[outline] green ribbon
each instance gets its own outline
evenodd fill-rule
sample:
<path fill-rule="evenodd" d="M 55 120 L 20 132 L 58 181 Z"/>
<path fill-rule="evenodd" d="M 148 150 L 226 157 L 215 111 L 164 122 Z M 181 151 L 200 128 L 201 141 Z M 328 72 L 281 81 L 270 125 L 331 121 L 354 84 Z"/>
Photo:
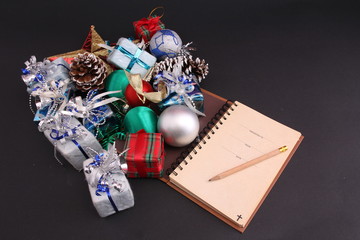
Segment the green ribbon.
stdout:
<path fill-rule="evenodd" d="M 124 116 L 126 112 L 123 108 L 124 103 L 120 102 L 122 101 L 116 101 L 118 102 L 113 102 L 109 105 L 113 111 L 112 122 L 113 123 L 109 124 L 105 131 L 101 131 L 97 133 L 102 136 L 98 138 L 100 143 L 103 148 L 103 149 L 108 150 L 108 147 L 109 143 L 112 144 L 118 139 L 123 140 L 125 140 L 126 134 L 124 128 Z"/>
<path fill-rule="evenodd" d="M 105 138 L 101 141 L 101 147 L 102 145 L 103 149 L 108 150 L 109 143 L 110 145 L 114 144 L 117 139 L 124 140 L 126 139 L 126 133 L 122 132 L 117 132 L 109 137 Z"/>

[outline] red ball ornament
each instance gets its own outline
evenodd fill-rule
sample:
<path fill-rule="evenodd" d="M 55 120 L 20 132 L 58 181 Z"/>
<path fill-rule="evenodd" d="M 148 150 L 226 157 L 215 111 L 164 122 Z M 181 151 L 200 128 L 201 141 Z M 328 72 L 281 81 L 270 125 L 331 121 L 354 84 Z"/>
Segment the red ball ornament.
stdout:
<path fill-rule="evenodd" d="M 150 105 L 150 101 L 143 97 L 145 96 L 138 94 L 137 94 L 133 87 L 129 84 L 126 89 L 124 94 L 128 104 L 131 107 L 143 106 L 147 106 Z M 143 88 L 143 92 L 154 92 L 153 88 L 152 88 L 151 84 L 143 80 L 142 79 Z"/>

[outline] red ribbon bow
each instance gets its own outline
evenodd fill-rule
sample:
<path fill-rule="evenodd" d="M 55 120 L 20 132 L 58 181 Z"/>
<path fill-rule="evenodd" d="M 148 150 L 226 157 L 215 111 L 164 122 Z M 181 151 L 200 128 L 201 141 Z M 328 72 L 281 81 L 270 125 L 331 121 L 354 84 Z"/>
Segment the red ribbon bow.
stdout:
<path fill-rule="evenodd" d="M 145 41 L 149 41 L 151 38 L 157 31 L 162 29 L 162 23 L 160 20 L 161 17 L 159 16 L 155 16 L 157 17 L 153 17 L 143 18 L 137 21 L 133 22 L 133 23 L 135 30 L 136 36 L 141 39 L 142 37 L 144 40 Z"/>

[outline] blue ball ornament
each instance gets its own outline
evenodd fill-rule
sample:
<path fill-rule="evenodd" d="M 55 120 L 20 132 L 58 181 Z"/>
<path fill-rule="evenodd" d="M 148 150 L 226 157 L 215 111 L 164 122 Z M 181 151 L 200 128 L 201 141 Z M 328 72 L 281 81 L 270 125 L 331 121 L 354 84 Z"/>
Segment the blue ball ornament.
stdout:
<path fill-rule="evenodd" d="M 179 52 L 180 52 L 182 45 L 182 41 L 178 34 L 174 31 L 167 29 L 162 29 L 164 30 L 160 30 L 154 34 L 149 43 L 149 47 L 151 52 L 157 59 L 162 60 L 166 58 L 166 57 L 173 58 L 171 57 L 176 57 Z"/>

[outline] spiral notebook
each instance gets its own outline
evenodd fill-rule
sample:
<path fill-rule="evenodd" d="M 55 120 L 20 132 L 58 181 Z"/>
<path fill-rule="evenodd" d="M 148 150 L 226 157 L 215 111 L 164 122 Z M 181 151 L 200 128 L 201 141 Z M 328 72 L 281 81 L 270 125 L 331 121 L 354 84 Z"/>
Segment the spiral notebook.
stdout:
<path fill-rule="evenodd" d="M 167 171 L 168 175 L 162 179 L 169 185 L 231 226 L 241 232 L 244 231 L 292 156 L 303 139 L 301 133 L 286 126 L 236 101 L 234 102 L 226 102 L 219 111 L 214 113 L 213 117 L 200 133 L 198 141 L 192 145 L 191 149 L 183 152 L 172 163 Z M 266 153 L 284 145 L 288 146 L 288 151 L 278 155 L 218 181 L 209 182 L 210 178 L 222 172 Z M 219 101 L 213 104 L 224 103 L 223 98 Z"/>

